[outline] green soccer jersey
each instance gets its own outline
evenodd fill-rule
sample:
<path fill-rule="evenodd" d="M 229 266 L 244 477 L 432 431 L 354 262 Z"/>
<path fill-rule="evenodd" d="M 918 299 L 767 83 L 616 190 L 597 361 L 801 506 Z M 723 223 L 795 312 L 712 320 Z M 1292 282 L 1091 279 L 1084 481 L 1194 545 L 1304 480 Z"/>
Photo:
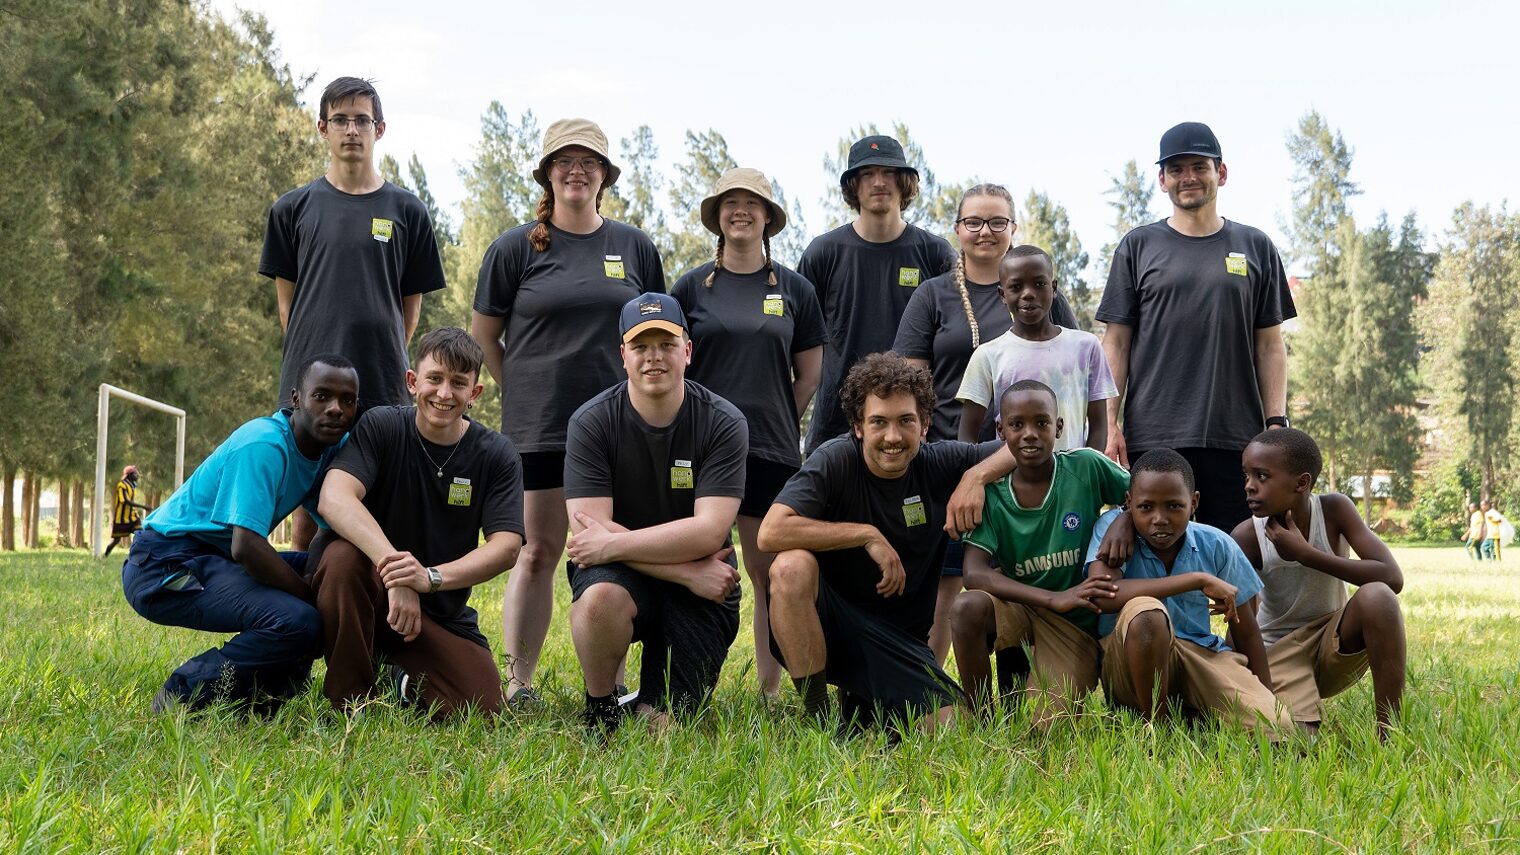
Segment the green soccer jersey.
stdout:
<path fill-rule="evenodd" d="M 987 486 L 982 523 L 966 537 L 966 543 L 996 557 L 1004 575 L 1021 583 L 1049 591 L 1062 591 L 1077 585 L 1082 580 L 1084 559 L 1092 532 L 1104 504 L 1121 504 L 1129 485 L 1129 473 L 1097 451 L 1087 448 L 1055 452 L 1055 468 L 1050 488 L 1042 504 L 1034 508 L 1022 507 L 1015 498 L 1009 475 Z M 1082 608 L 1066 613 L 1065 617 L 1089 633 L 1096 635 L 1098 616 Z"/>

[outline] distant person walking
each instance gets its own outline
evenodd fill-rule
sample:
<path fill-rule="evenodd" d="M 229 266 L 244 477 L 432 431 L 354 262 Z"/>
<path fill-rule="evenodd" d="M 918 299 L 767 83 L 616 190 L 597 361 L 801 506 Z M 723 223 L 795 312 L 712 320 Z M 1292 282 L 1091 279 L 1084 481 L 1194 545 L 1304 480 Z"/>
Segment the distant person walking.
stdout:
<path fill-rule="evenodd" d="M 1493 561 L 1502 561 L 1502 547 L 1504 539 L 1504 528 L 1509 524 L 1507 519 L 1493 504 L 1491 500 L 1485 499 L 1479 505 L 1484 518 L 1485 530 L 1482 542 L 1482 551 L 1484 558 Z"/>
<path fill-rule="evenodd" d="M 142 526 L 142 512 L 151 511 L 149 507 L 136 501 L 139 470 L 135 465 L 129 465 L 123 468 L 122 477 L 115 486 L 113 501 L 112 522 L 112 541 L 107 545 L 102 557 L 108 556 L 117 544 L 125 542 L 129 544 L 133 536 Z"/>
<path fill-rule="evenodd" d="M 1483 543 L 1485 539 L 1486 528 L 1485 515 L 1478 503 L 1469 502 L 1468 506 L 1469 518 L 1469 527 L 1460 537 L 1465 543 L 1465 551 L 1470 560 L 1481 561 L 1483 557 Z"/>
<path fill-rule="evenodd" d="M 486 251 L 478 277 L 471 332 L 484 351 L 486 367 L 502 388 L 502 430 L 521 454 L 526 538 L 519 560 L 509 576 L 503 604 L 504 644 L 510 669 L 508 703 L 515 706 L 542 706 L 531 685 L 553 609 L 553 574 L 566 545 L 569 526 L 563 491 L 567 424 L 578 407 L 623 378 L 617 331 L 621 307 L 640 293 L 665 292 L 664 268 L 652 240 L 638 228 L 601 217 L 598 207 L 606 190 L 617 182 L 621 170 L 609 159 L 607 138 L 597 124 L 585 119 L 562 119 L 551 124 L 544 133 L 542 155 L 532 174 L 543 190 L 535 220 L 504 232 Z"/>
<path fill-rule="evenodd" d="M 775 201 L 770 183 L 758 169 L 738 168 L 726 171 L 700 207 L 703 225 L 718 237 L 715 260 L 684 274 L 671 291 L 683 310 L 693 339 L 693 356 L 686 376 L 736 406 L 748 421 L 749 437 L 744 498 L 737 515 L 745 569 L 756 592 L 753 622 L 757 670 L 762 694 L 768 698 L 779 696 L 781 669 L 770 650 L 766 589 L 772 554 L 760 550 L 757 543 L 759 524 L 787 479 L 797 472 L 801 463 L 799 419 L 818 386 L 827 334 L 813 285 L 797 273 L 772 261 L 769 240 L 786 227 L 786 212 Z"/>

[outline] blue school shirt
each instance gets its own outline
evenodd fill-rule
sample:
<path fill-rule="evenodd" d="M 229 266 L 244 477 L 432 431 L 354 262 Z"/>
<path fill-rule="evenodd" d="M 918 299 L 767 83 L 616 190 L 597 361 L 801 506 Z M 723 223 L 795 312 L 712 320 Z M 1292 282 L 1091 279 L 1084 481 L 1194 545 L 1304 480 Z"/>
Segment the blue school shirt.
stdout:
<path fill-rule="evenodd" d="M 1201 571 L 1216 576 L 1237 587 L 1236 606 L 1242 605 L 1262 591 L 1262 582 L 1244 554 L 1230 535 L 1214 527 L 1190 521 L 1170 573 L 1145 540 L 1137 533 L 1134 553 L 1122 569 L 1126 579 L 1150 579 Z M 1163 599 L 1176 636 L 1211 650 L 1230 650 L 1224 640 L 1211 632 L 1210 624 L 1210 601 L 1202 591 L 1194 590 Z M 1096 522 L 1084 565 L 1095 562 L 1104 534 L 1120 510 L 1111 510 Z M 1099 617 L 1099 637 L 1105 637 L 1113 632 L 1118 614 L 1106 613 Z"/>
<path fill-rule="evenodd" d="M 282 412 L 249 421 L 235 430 L 193 473 L 188 480 L 144 520 L 144 527 L 167 536 L 192 536 L 230 555 L 233 525 L 265 536 L 298 506 L 305 504 L 316 520 L 316 482 L 342 443 L 324 450 L 317 460 L 306 458 L 297 447 L 288 416 Z"/>

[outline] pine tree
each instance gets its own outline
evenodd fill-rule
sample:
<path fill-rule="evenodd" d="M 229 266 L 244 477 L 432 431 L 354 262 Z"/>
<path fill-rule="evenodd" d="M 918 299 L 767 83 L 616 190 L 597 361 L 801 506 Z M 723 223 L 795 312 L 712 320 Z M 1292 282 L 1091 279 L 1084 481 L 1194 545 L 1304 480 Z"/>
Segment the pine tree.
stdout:
<path fill-rule="evenodd" d="M 1091 330 L 1094 308 L 1091 292 L 1085 279 L 1085 272 L 1089 262 L 1089 257 L 1071 226 L 1066 209 L 1042 192 L 1031 190 L 1025 200 L 1015 240 L 1015 244 L 1029 244 L 1045 249 L 1052 257 L 1059 288 L 1066 296 L 1082 328 Z"/>

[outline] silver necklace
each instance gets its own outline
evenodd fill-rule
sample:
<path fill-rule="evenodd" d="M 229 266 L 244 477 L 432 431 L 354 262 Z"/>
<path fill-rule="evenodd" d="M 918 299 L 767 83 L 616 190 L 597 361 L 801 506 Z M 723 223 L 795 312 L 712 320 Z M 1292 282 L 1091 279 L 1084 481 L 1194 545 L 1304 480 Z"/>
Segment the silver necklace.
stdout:
<path fill-rule="evenodd" d="M 416 437 L 420 448 L 429 462 L 436 470 L 436 475 L 440 480 L 444 474 L 444 469 L 462 444 L 463 433 L 460 438 L 454 445 L 448 456 L 442 464 L 438 464 L 431 456 L 424 444 L 420 429 L 416 427 L 414 422 L 414 427 L 416 431 Z M 468 430 L 468 426 L 466 426 L 466 433 Z"/>

